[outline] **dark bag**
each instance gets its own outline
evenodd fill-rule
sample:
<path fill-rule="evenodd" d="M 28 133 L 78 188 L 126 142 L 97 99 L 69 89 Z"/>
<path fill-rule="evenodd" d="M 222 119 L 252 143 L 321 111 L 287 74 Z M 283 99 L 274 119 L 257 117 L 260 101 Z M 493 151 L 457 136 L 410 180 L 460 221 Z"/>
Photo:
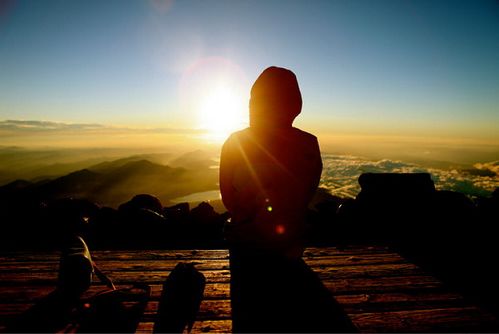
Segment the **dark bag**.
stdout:
<path fill-rule="evenodd" d="M 183 333 L 186 326 L 189 333 L 192 328 L 203 297 L 206 279 L 203 274 L 198 271 L 192 263 L 185 263 L 179 262 L 164 283 L 158 313 L 158 318 L 155 324 L 154 333 Z"/>
<path fill-rule="evenodd" d="M 74 236 L 63 249 L 61 254 L 57 288 L 68 294 L 76 297 L 80 295 L 88 289 L 92 282 L 92 277 L 94 270 L 92 259 L 88 247 L 83 239 L 78 236 Z"/>
<path fill-rule="evenodd" d="M 111 279 L 102 272 L 93 261 L 88 247 L 83 239 L 78 236 L 74 236 L 63 249 L 61 255 L 58 280 L 58 289 L 69 295 L 77 297 L 79 296 L 89 288 L 92 282 L 92 277 L 94 273 L 109 288 L 113 290 L 115 289 L 114 285 Z"/>

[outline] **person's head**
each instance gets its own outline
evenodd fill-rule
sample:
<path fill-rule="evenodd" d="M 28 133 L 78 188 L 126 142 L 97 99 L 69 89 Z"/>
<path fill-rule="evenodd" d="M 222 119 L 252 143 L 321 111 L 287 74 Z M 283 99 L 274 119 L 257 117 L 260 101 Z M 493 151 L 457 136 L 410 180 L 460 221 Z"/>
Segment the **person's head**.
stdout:
<path fill-rule="evenodd" d="M 251 90 L 251 95 L 249 104 L 250 118 L 250 126 L 255 127 L 263 126 L 276 127 L 291 127 L 296 116 L 301 112 L 302 104 L 302 99 L 297 80 L 295 74 L 290 70 L 273 66 L 266 69 L 262 72 L 255 82 Z"/>

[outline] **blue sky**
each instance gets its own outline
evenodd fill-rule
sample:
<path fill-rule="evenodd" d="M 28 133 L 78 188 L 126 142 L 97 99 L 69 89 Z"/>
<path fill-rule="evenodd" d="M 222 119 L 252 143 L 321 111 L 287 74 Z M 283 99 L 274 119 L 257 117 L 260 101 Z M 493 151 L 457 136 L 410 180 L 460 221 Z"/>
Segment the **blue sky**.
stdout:
<path fill-rule="evenodd" d="M 202 100 L 197 91 L 209 88 L 213 77 L 226 70 L 225 80 L 242 92 L 242 98 L 247 99 L 252 82 L 264 68 L 274 65 L 290 68 L 297 74 L 304 100 L 304 111 L 297 124 L 313 132 L 372 135 L 388 134 L 477 139 L 499 144 L 499 3 L 495 1 L 413 1 L 405 0 L 383 1 L 151 1 L 33 1 L 2 1 L 0 16 L 0 120 L 32 120 L 62 122 L 99 123 L 110 125 L 199 128 L 193 100 Z"/>

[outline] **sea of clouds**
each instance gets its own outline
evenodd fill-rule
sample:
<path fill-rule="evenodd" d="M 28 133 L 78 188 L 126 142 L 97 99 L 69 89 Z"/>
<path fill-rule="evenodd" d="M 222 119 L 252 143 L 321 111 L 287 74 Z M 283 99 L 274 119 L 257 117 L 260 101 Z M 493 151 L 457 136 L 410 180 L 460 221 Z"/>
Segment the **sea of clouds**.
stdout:
<path fill-rule="evenodd" d="M 484 163 L 476 163 L 472 168 L 466 169 L 462 169 L 450 168 L 446 169 L 432 168 L 427 168 L 414 164 L 393 160 L 384 159 L 380 160 L 371 160 L 359 157 L 342 155 L 323 154 L 323 170 L 320 187 L 326 188 L 334 195 L 341 197 L 350 197 L 354 198 L 360 190 L 358 182 L 358 177 L 363 173 L 373 172 L 384 173 L 392 172 L 403 173 L 408 173 L 425 172 L 430 173 L 435 185 L 438 190 L 449 190 L 461 192 L 467 195 L 474 196 L 490 196 L 493 191 L 499 186 L 499 161 Z"/>

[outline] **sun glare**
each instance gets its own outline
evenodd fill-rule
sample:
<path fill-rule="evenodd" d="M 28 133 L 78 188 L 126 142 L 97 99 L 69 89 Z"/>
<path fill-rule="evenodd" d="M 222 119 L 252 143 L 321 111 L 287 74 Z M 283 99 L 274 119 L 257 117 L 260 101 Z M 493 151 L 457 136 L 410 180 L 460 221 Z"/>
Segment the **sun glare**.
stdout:
<path fill-rule="evenodd" d="M 230 133 L 243 127 L 247 116 L 244 99 L 240 93 L 233 89 L 227 86 L 219 86 L 211 91 L 200 101 L 199 112 L 199 127 L 208 130 L 210 138 L 222 140 L 226 138 Z"/>
<path fill-rule="evenodd" d="M 188 125 L 205 132 L 201 139 L 216 142 L 220 142 L 226 139 L 231 132 L 244 128 L 248 123 L 248 93 L 250 84 L 240 66 L 227 59 L 218 57 L 200 59 L 183 73 L 179 87 L 180 106 L 183 113 L 182 118 L 192 122 Z"/>

